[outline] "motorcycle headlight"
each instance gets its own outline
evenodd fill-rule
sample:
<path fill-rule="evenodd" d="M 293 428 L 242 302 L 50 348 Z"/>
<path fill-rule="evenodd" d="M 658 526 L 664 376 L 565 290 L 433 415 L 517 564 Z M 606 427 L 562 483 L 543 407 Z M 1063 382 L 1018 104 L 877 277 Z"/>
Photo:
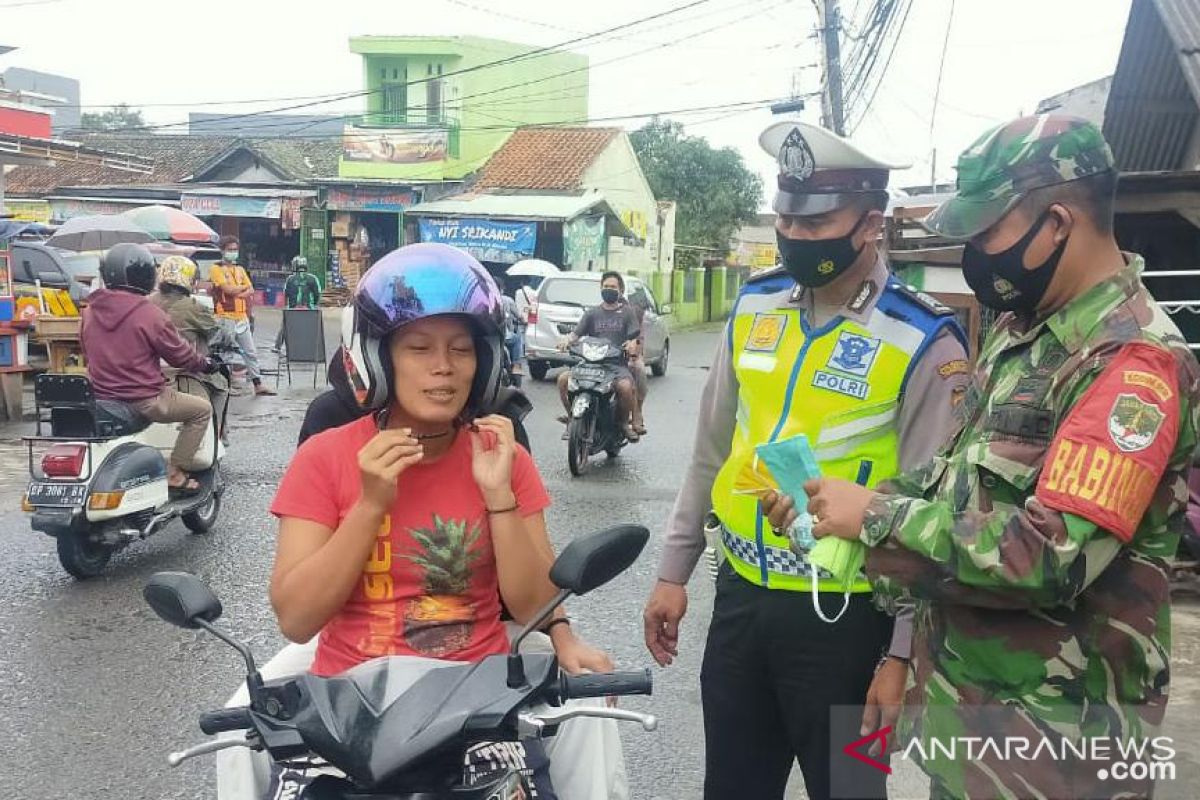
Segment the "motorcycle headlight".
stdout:
<path fill-rule="evenodd" d="M 585 359 L 591 361 L 602 361 L 606 356 L 608 351 L 608 347 L 607 343 L 602 344 L 584 343 L 581 349 L 582 354 Z"/>

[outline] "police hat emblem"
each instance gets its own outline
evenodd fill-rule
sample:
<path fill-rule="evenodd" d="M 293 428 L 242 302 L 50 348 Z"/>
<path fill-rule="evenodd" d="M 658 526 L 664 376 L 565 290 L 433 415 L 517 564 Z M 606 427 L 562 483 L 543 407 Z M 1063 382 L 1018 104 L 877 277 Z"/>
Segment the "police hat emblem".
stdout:
<path fill-rule="evenodd" d="M 805 181 L 812 176 L 815 169 L 815 159 L 811 148 L 798 127 L 791 130 L 779 150 L 777 157 L 780 173 L 800 182 Z"/>

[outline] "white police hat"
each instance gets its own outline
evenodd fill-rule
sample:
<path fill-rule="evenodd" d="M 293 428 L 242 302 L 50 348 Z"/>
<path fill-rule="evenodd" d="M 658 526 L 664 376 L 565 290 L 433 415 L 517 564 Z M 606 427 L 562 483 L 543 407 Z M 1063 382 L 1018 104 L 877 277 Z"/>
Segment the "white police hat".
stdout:
<path fill-rule="evenodd" d="M 774 203 L 775 213 L 802 216 L 821 214 L 844 206 L 863 194 L 880 193 L 885 199 L 890 170 L 908 168 L 908 164 L 892 163 L 869 155 L 845 139 L 819 126 L 793 120 L 776 122 L 763 131 L 759 138 L 760 145 L 779 164 L 778 189 Z"/>

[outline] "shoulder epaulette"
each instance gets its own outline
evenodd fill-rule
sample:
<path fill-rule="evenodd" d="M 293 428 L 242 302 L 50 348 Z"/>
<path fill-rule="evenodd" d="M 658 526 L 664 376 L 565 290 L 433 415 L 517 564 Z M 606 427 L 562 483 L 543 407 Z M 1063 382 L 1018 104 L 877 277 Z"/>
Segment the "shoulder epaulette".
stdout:
<path fill-rule="evenodd" d="M 753 272 L 746 278 L 745 283 L 752 283 L 779 277 L 779 276 L 788 274 L 783 266 L 777 266 L 766 268 Z"/>
<path fill-rule="evenodd" d="M 953 309 L 947 306 L 928 294 L 895 280 L 889 281 L 889 287 L 905 298 L 918 305 L 930 313 L 939 316 L 951 315 L 955 313 Z"/>

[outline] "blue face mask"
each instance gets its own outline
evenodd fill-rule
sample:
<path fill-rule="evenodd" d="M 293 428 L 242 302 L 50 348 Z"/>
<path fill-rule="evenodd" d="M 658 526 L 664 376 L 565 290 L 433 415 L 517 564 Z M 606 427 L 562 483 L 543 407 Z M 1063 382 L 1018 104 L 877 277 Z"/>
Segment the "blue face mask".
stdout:
<path fill-rule="evenodd" d="M 226 263 L 232 264 L 237 262 L 240 255 L 239 251 L 236 250 L 224 251 L 223 257 Z"/>
<path fill-rule="evenodd" d="M 848 608 L 852 587 L 865 561 L 866 547 L 860 542 L 831 537 L 816 542 L 812 535 L 813 518 L 804 509 L 807 496 L 803 488 L 806 482 L 820 477 L 820 469 L 806 435 L 800 434 L 789 438 L 756 446 L 756 454 L 762 460 L 779 486 L 780 491 L 792 497 L 799 510 L 798 518 L 787 533 L 792 551 L 804 556 L 811 566 L 823 569 L 830 573 L 844 593 L 843 606 L 832 619 L 826 616 L 820 602 L 818 581 L 810 580 L 813 606 L 817 615 L 826 623 L 837 623 Z"/>

